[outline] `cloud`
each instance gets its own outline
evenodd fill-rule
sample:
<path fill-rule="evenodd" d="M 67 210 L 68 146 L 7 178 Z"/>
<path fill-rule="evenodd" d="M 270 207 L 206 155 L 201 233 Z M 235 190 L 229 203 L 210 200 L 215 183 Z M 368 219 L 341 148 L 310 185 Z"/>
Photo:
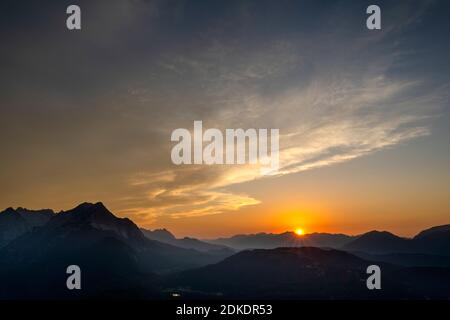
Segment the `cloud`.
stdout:
<path fill-rule="evenodd" d="M 430 134 L 430 124 L 448 100 L 447 85 L 434 86 L 427 76 L 419 74 L 407 78 L 392 71 L 400 64 L 405 65 L 405 47 L 391 47 L 392 37 L 399 37 L 414 20 L 409 20 L 387 30 L 381 37 L 350 30 L 339 30 L 330 35 L 321 30 L 306 37 L 299 35 L 297 39 L 282 37 L 278 34 L 268 35 L 263 43 L 252 43 L 248 45 L 225 39 L 206 40 L 193 49 L 167 56 L 159 64 L 161 73 L 172 79 L 185 79 L 190 82 L 188 92 L 199 97 L 197 107 L 186 109 L 188 121 L 173 121 L 191 130 L 193 120 L 202 120 L 211 127 L 224 128 L 280 128 L 280 155 L 281 169 L 274 175 L 285 175 L 347 161 Z M 168 183 L 155 183 L 148 191 L 147 206 L 151 209 L 150 217 L 169 214 L 175 217 L 203 215 L 239 209 L 243 206 L 257 204 L 261 201 L 246 195 L 229 193 L 228 189 L 231 185 L 264 178 L 257 166 L 221 166 L 171 167 L 169 171 L 172 178 Z M 419 16 L 426 10 L 421 5 L 413 15 Z M 207 102 L 207 111 L 203 110 L 201 98 Z"/>
<path fill-rule="evenodd" d="M 7 88 L 0 117 L 4 155 L 0 177 L 9 188 L 2 193 L 9 207 L 11 197 L 18 194 L 48 201 L 61 186 L 73 202 L 87 201 L 84 197 L 101 198 L 119 212 L 146 225 L 161 215 L 180 217 L 214 214 L 257 204 L 264 200 L 230 191 L 232 185 L 265 178 L 257 166 L 175 166 L 170 161 L 170 133 L 177 128 L 192 129 L 194 120 L 202 120 L 205 128 L 278 128 L 280 132 L 280 176 L 347 161 L 430 134 L 432 121 L 448 101 L 448 84 L 433 79 L 436 69 L 426 73 L 419 63 L 428 57 L 425 49 L 418 51 L 406 40 L 417 36 L 412 29 L 429 5 L 399 4 L 384 21 L 398 21 L 379 33 L 367 31 L 359 18 L 361 6 L 308 8 L 296 2 L 301 8 L 287 12 L 278 6 L 272 11 L 262 5 L 258 6 L 223 3 L 226 8 L 204 7 L 210 13 L 207 18 L 199 16 L 195 2 L 173 7 L 162 2 L 130 1 L 114 1 L 109 12 L 98 4 L 85 3 L 82 7 L 86 14 L 84 31 L 70 38 L 65 30 L 55 32 L 57 24 L 51 20 L 51 27 L 36 26 L 33 36 L 16 36 L 2 55 L 2 73 L 0 81 Z M 24 186 L 22 181 L 43 181 L 52 187 L 48 190 L 39 182 Z M 321 15 L 321 20 L 310 17 L 308 10 Z M 32 37 L 39 37 L 39 42 L 29 42 Z M 14 180 L 8 172 L 18 172 Z"/>

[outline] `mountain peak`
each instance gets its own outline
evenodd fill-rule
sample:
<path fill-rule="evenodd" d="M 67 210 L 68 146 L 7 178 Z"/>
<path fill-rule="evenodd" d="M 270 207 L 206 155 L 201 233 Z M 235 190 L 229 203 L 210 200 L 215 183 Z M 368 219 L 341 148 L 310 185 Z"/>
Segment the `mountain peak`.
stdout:
<path fill-rule="evenodd" d="M 431 236 L 432 235 L 433 235 L 444 232 L 449 232 L 450 230 L 450 224 L 448 224 L 446 225 L 436 226 L 422 231 L 414 237 L 414 239 L 418 239 Z"/>
<path fill-rule="evenodd" d="M 381 238 L 379 237 L 388 238 L 399 238 L 399 237 L 390 232 L 386 231 L 383 231 L 373 230 L 361 235 L 361 237 L 372 238 Z"/>
<path fill-rule="evenodd" d="M 83 202 L 74 208 L 73 210 L 94 210 L 92 209 L 100 210 L 104 210 L 108 211 L 108 210 L 104 205 L 102 202 L 91 203 L 89 202 Z"/>
<path fill-rule="evenodd" d="M 1 212 L 0 213 L 1 214 L 15 214 L 17 213 L 16 210 L 11 207 L 9 207 L 7 208 Z"/>
<path fill-rule="evenodd" d="M 363 234 L 356 239 L 347 244 L 343 248 L 344 250 L 355 251 L 363 251 L 373 253 L 398 252 L 407 252 L 410 248 L 410 239 L 402 238 L 395 235 L 389 232 L 385 231 L 380 231 L 374 230 Z"/>
<path fill-rule="evenodd" d="M 117 217 L 105 207 L 102 202 L 91 203 L 85 202 L 68 211 L 63 211 L 56 215 L 49 223 L 51 227 L 69 227 L 74 228 L 82 226 L 89 226 L 99 230 L 107 231 L 111 231 L 124 238 L 142 240 L 144 237 L 138 227 L 130 220 L 126 218 L 121 218 Z"/>
<path fill-rule="evenodd" d="M 160 229 L 149 230 L 145 229 L 141 229 L 148 238 L 164 242 L 176 240 L 176 237 L 168 230 L 164 228 Z"/>
<path fill-rule="evenodd" d="M 91 203 L 85 202 L 70 210 L 61 212 L 60 214 L 67 215 L 72 215 L 76 216 L 81 219 L 93 219 L 112 218 L 116 218 L 116 216 L 106 208 L 102 202 Z"/>

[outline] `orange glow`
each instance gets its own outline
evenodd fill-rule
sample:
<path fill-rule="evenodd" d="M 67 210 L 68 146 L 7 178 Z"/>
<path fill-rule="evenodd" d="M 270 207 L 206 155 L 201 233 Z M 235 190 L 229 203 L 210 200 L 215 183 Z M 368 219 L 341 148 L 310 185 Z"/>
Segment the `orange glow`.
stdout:
<path fill-rule="evenodd" d="M 304 230 L 300 228 L 297 228 L 295 231 L 295 233 L 299 236 L 305 235 L 304 234 Z"/>

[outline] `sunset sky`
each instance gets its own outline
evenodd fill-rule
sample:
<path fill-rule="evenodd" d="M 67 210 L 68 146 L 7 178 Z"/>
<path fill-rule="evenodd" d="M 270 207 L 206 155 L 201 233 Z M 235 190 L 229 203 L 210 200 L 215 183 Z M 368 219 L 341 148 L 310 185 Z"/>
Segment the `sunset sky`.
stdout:
<path fill-rule="evenodd" d="M 410 236 L 425 228 L 450 222 L 450 41 L 449 1 L 124 1 L 16 1 L 1 1 L 0 8 L 0 159 L 0 208 L 13 207 L 69 209 L 82 202 L 102 202 L 117 215 L 130 218 L 141 226 L 151 229 L 165 227 L 178 236 L 215 237 L 240 233 L 279 232 L 301 228 L 307 232 L 338 232 L 356 234 L 374 229 Z M 278 175 L 263 176 L 255 166 L 230 165 L 174 165 L 171 161 L 171 132 L 178 128 L 192 129 L 194 120 L 202 120 L 205 128 L 278 128 L 280 132 L 280 170 Z M 78 3 L 82 12 L 82 31 L 66 30 L 66 6 Z M 367 30 L 365 8 L 375 2 L 382 9 L 382 30 Z"/>

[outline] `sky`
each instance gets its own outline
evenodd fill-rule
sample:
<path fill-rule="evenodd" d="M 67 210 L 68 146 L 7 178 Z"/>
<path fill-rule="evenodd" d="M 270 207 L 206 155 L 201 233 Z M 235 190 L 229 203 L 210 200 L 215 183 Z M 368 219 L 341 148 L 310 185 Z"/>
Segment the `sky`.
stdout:
<path fill-rule="evenodd" d="M 375 1 L 148 1 L 138 0 L 32 2 L 18 0 L 0 2 L 0 141 L 1 155 L 0 178 L 0 208 L 13 207 L 69 209 L 82 202 L 102 202 L 117 215 L 130 218 L 141 226 L 152 229 L 165 227 L 178 236 L 215 237 L 241 233 L 280 232 L 302 228 L 307 232 L 339 232 L 355 234 L 375 229 L 411 236 L 425 228 L 450 222 L 450 148 L 449 143 L 450 27 L 448 1 L 376 1 L 381 8 L 382 30 L 366 29 L 366 8 Z M 276 128 L 280 130 L 280 169 L 277 174 L 265 175 L 253 165 L 174 165 L 171 161 L 171 132 L 178 128 L 193 129 L 194 120 L 202 120 L 204 128 Z M 77 3 L 81 8 L 82 30 L 70 31 L 66 28 L 66 6 Z"/>

